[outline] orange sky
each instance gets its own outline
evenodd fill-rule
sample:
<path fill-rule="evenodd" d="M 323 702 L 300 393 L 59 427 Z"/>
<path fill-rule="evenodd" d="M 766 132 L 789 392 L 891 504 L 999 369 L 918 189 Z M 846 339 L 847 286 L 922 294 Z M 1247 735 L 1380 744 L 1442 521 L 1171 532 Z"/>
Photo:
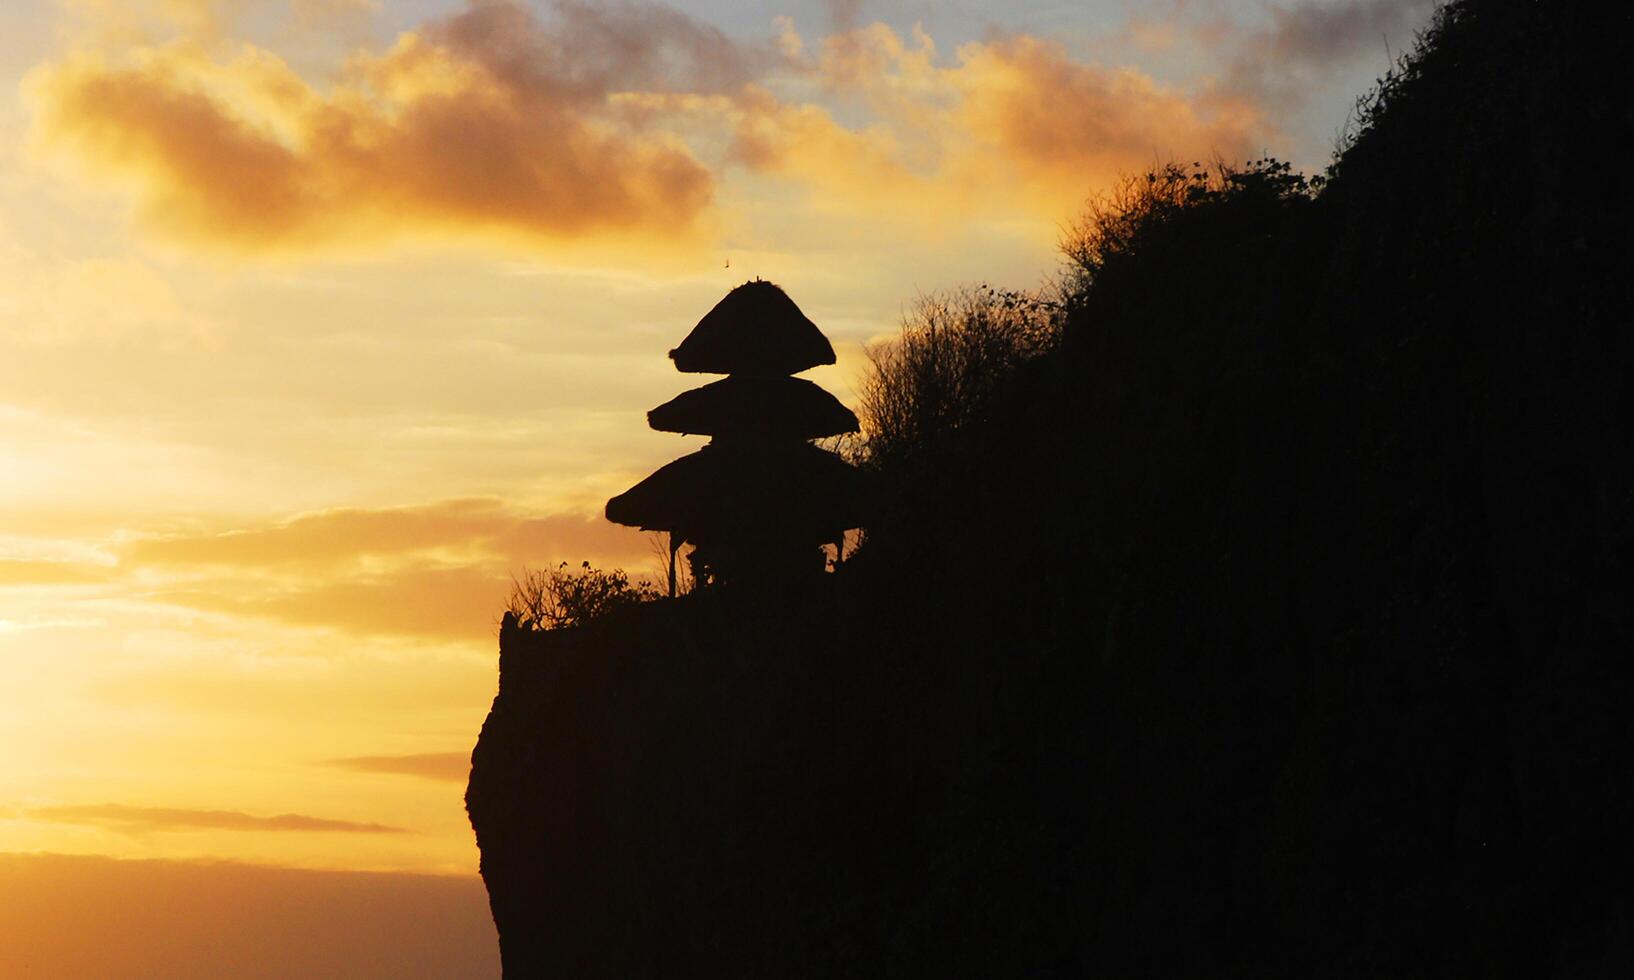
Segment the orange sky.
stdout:
<path fill-rule="evenodd" d="M 915 294 L 977 281 L 1028 288 L 1052 273 L 1058 229 L 1115 176 L 1161 161 L 1280 155 L 1320 167 L 1354 93 L 1382 69 L 1381 32 L 1402 48 L 1428 8 L 1424 0 L 1048 4 L 793 2 L 745 7 L 711 0 L 667 6 L 438 0 L 27 0 L 0 13 L 0 377 L 0 851 L 471 876 L 477 856 L 461 806 L 464 762 L 495 688 L 495 626 L 512 572 L 581 558 L 656 573 L 648 541 L 598 518 L 603 500 L 696 442 L 645 430 L 644 411 L 689 386 L 663 355 L 724 292 L 753 275 L 779 281 L 836 343 L 840 364 L 808 375 L 849 402 L 867 341 L 888 335 Z"/>

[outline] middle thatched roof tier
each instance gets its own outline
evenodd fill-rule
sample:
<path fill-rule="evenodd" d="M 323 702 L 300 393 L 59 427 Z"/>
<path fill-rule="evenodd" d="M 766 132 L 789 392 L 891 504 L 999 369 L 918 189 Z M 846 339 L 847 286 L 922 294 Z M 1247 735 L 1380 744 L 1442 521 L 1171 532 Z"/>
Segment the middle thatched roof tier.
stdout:
<path fill-rule="evenodd" d="M 665 465 L 627 491 L 607 501 L 606 518 L 615 523 L 651 530 L 678 532 L 690 536 L 730 529 L 764 529 L 810 536 L 813 543 L 830 540 L 833 533 L 863 525 L 863 475 L 833 453 L 802 442 L 779 446 L 710 445 Z"/>
<path fill-rule="evenodd" d="M 836 363 L 835 352 L 827 339 L 780 287 L 770 282 L 755 279 L 732 290 L 704 316 L 678 347 L 668 353 L 680 372 L 790 375 L 816 366 Z"/>
<path fill-rule="evenodd" d="M 812 439 L 859 431 L 858 417 L 827 391 L 807 380 L 775 375 L 735 375 L 683 393 L 647 413 L 650 427 L 659 431 L 718 436 L 752 435 Z"/>

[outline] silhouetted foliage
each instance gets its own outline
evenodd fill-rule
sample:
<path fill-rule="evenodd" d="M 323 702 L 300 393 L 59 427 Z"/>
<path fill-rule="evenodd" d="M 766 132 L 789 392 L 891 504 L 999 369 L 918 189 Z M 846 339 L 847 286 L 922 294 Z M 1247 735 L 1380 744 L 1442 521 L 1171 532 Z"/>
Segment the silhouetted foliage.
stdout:
<path fill-rule="evenodd" d="M 860 455 L 878 465 L 915 453 L 983 415 L 993 397 L 1021 364 L 1052 349 L 1059 340 L 1062 323 L 1061 304 L 1048 290 L 1029 294 L 983 286 L 921 296 L 907 315 L 897 338 L 867 348 L 871 369 L 861 384 L 860 405 L 866 438 Z"/>
<path fill-rule="evenodd" d="M 1060 246 L 1068 261 L 1064 293 L 1071 298 L 1081 298 L 1108 267 L 1123 261 L 1152 264 L 1151 251 L 1163 247 L 1152 240 L 1168 232 L 1187 236 L 1187 230 L 1174 231 L 1172 224 L 1189 218 L 1196 209 L 1275 205 L 1311 197 L 1325 182 L 1325 178 L 1308 178 L 1292 169 L 1289 163 L 1265 157 L 1240 168 L 1219 159 L 1209 165 L 1194 162 L 1189 168 L 1173 162 L 1138 176 L 1125 177 L 1109 192 L 1095 199 L 1070 226 Z M 1219 260 L 1219 253 L 1205 252 L 1191 256 L 1196 264 Z M 1192 237 L 1188 244 L 1195 246 L 1210 244 Z"/>
<path fill-rule="evenodd" d="M 506 611 L 513 613 L 522 628 L 552 630 L 585 624 L 618 609 L 663 597 L 663 592 L 654 584 L 643 579 L 631 580 L 623 569 L 601 570 L 584 561 L 576 570 L 563 561 L 554 569 L 535 570 L 524 568 L 520 578 L 513 578 Z"/>
<path fill-rule="evenodd" d="M 671 553 L 670 546 L 674 542 L 668 532 L 647 532 L 648 547 L 657 568 L 657 579 L 665 583 L 666 592 L 672 585 L 676 596 L 691 593 L 698 585 L 692 573 L 686 553 L 687 547 L 683 544 L 678 544 L 675 552 Z"/>

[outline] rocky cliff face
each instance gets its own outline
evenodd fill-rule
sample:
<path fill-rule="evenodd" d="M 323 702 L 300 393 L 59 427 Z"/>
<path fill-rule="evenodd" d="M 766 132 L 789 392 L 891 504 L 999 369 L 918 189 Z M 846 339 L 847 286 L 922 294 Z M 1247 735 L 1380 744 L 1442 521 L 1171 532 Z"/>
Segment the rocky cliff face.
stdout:
<path fill-rule="evenodd" d="M 838 698 L 834 647 L 846 639 L 830 597 L 771 615 L 729 608 L 704 596 L 645 606 L 585 627 L 554 632 L 505 629 L 501 636 L 501 687 L 475 752 L 468 802 L 509 975 L 578 977 L 831 975 L 834 921 L 856 893 L 843 882 L 863 819 L 848 819 L 839 803 L 844 750 L 834 736 L 846 713 Z"/>
<path fill-rule="evenodd" d="M 1005 964 L 1073 957 L 1055 935 L 1076 906 L 1061 895 L 1072 864 L 1043 849 L 1043 821 L 1018 817 L 1039 802 L 1006 798 L 1004 779 L 1037 787 L 1039 757 L 1010 766 L 1027 748 L 996 732 L 1001 661 L 942 660 L 921 641 L 857 634 L 858 623 L 878 622 L 879 609 L 850 606 L 842 589 L 832 587 L 798 602 L 768 604 L 709 593 L 639 607 L 580 628 L 551 632 L 502 630 L 499 694 L 477 744 L 467 800 L 509 977 L 804 977 L 922 975 L 944 968 L 1005 972 Z M 1032 939 L 1042 928 L 1053 936 L 1045 946 Z"/>

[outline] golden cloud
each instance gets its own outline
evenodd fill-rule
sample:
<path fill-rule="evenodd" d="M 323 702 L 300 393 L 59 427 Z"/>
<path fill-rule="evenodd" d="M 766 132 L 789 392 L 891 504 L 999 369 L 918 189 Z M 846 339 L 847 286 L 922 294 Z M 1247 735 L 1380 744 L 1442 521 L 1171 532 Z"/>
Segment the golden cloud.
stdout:
<path fill-rule="evenodd" d="M 279 251 L 396 237 L 417 232 L 476 233 L 545 241 L 594 236 L 682 241 L 695 232 L 714 195 L 713 177 L 684 147 L 662 134 L 624 126 L 583 99 L 529 89 L 442 44 L 409 33 L 384 55 L 353 58 L 341 83 L 326 92 L 312 87 L 272 53 L 248 47 L 220 61 L 188 41 L 138 49 L 120 60 L 84 55 L 36 71 L 28 82 L 37 110 L 35 137 L 41 147 L 70 157 L 88 174 L 123 185 L 134 195 L 142 223 L 175 237 L 241 251 Z"/>
<path fill-rule="evenodd" d="M 289 977 L 498 977 L 501 970 L 493 922 L 482 880 L 469 872 L 458 876 L 348 871 L 314 871 L 211 860 L 131 860 L 86 856 L 0 853 L 0 972 L 6 977 L 243 977 L 250 966 Z M 92 942 L 85 923 L 96 923 Z"/>
<path fill-rule="evenodd" d="M 111 804 L 72 805 L 28 808 L 22 812 L 27 819 L 55 823 L 83 824 L 124 831 L 168 831 L 210 829 L 215 830 L 332 832 L 377 834 L 406 832 L 401 828 L 374 823 L 365 823 L 316 817 L 295 813 L 261 816 L 236 811 L 136 806 Z"/>
<path fill-rule="evenodd" d="M 319 89 L 268 50 L 187 39 L 126 50 L 117 57 L 82 55 L 38 70 L 32 78 L 39 143 L 130 189 L 145 223 L 183 237 L 253 252 L 374 241 L 411 234 L 484 234 L 551 242 L 609 240 L 698 245 L 714 227 L 717 196 L 734 168 L 788 179 L 817 213 L 847 206 L 878 221 L 897 219 L 929 229 L 991 215 L 1066 218 L 1092 193 L 1124 174 L 1173 159 L 1238 158 L 1255 153 L 1270 127 L 1249 98 L 1171 90 L 1134 68 L 1085 64 L 1055 42 L 1019 34 L 963 45 L 948 59 L 921 29 L 904 36 L 882 23 L 852 28 L 853 7 L 834 8 L 842 30 L 810 46 L 782 19 L 779 36 L 747 45 L 668 7 L 555 0 L 547 23 L 516 2 L 491 0 L 402 36 L 385 52 L 356 52 L 331 86 Z"/>
<path fill-rule="evenodd" d="M 133 542 L 121 555 L 121 565 L 128 568 L 212 566 L 317 572 L 352 566 L 363 560 L 418 555 L 456 562 L 495 561 L 514 563 L 587 559 L 600 563 L 643 559 L 649 549 L 640 533 L 609 523 L 597 515 L 533 513 L 512 508 L 493 498 L 468 498 L 397 508 L 345 508 L 305 514 L 272 526 L 210 534 L 187 534 L 152 537 Z"/>
<path fill-rule="evenodd" d="M 187 307 L 169 281 L 152 264 L 135 258 L 101 258 L 59 262 L 36 255 L 10 262 L 0 258 L 0 317 L 8 321 L 8 342 L 25 347 L 44 348 L 92 339 L 105 346 L 146 345 L 167 349 L 216 346 L 218 325 L 211 318 Z"/>
<path fill-rule="evenodd" d="M 1059 45 L 1024 36 L 962 48 L 957 84 L 963 94 L 961 113 L 966 130 L 986 140 L 1034 180 L 1070 184 L 1080 195 L 1087 191 L 1086 175 L 1096 175 L 1096 183 L 1173 159 L 1241 158 L 1253 152 L 1255 138 L 1265 132 L 1259 115 L 1248 105 L 1217 102 L 1207 108 L 1132 68 L 1103 69 L 1074 62 Z"/>
<path fill-rule="evenodd" d="M 822 104 L 779 100 L 768 87 L 752 86 L 736 99 L 694 100 L 687 109 L 718 112 L 732 121 L 734 159 L 751 169 L 780 174 L 873 209 L 876 215 L 914 214 L 932 227 L 953 217 L 1031 213 L 1058 218 L 1074 212 L 1091 193 L 1123 175 L 1174 159 L 1242 158 L 1252 154 L 1271 128 L 1253 103 L 1214 94 L 1195 96 L 1163 86 L 1137 69 L 1100 67 L 1074 60 L 1060 44 L 1024 35 L 962 45 L 951 64 L 942 64 L 933 40 L 920 31 L 908 39 L 878 23 L 824 41 L 806 70 L 837 98 L 863 101 L 873 121 L 863 126 L 845 126 Z"/>
<path fill-rule="evenodd" d="M 377 574 L 308 578 L 286 583 L 244 578 L 215 579 L 189 588 L 156 591 L 147 596 L 150 600 L 201 611 L 270 620 L 293 626 L 336 629 L 359 635 L 401 636 L 425 640 L 456 641 L 490 639 L 502 612 L 511 582 L 509 574 L 489 566 L 405 567 Z"/>
<path fill-rule="evenodd" d="M 109 576 L 107 567 L 99 564 L 85 564 L 69 562 L 22 559 L 0 559 L 0 587 L 15 586 L 48 586 L 93 584 L 106 581 Z"/>
<path fill-rule="evenodd" d="M 586 560 L 605 567 L 622 566 L 636 573 L 653 558 L 648 537 L 593 515 L 529 513 L 485 497 L 398 508 L 333 510 L 303 515 L 277 525 L 211 534 L 172 535 L 135 540 L 120 553 L 119 571 L 148 583 L 148 600 L 201 611 L 270 620 L 302 627 L 334 628 L 357 634 L 402 636 L 441 640 L 475 640 L 489 635 L 502 610 L 512 579 L 523 567 Z"/>
<path fill-rule="evenodd" d="M 356 772 L 414 776 L 427 779 L 464 782 L 470 776 L 471 758 L 469 751 L 462 752 L 353 757 L 330 760 L 327 765 Z"/>

